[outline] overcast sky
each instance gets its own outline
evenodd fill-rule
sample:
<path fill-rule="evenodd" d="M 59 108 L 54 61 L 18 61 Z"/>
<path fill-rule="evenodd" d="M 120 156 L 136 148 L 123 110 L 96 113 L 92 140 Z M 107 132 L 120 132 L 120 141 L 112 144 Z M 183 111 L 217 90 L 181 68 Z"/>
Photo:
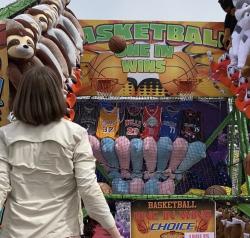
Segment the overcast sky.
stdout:
<path fill-rule="evenodd" d="M 215 21 L 224 21 L 225 14 L 218 4 L 218 0 L 71 0 L 69 7 L 72 9 L 79 19 L 93 19 L 132 20 L 153 20 L 188 21 Z"/>
<path fill-rule="evenodd" d="M 224 21 L 225 14 L 218 4 L 218 0 L 71 0 L 70 7 L 72 9 L 79 19 L 93 19 L 134 20 L 159 20 L 182 21 Z M 15 0 L 0 0 L 0 8 L 5 6 L 14 1 Z"/>

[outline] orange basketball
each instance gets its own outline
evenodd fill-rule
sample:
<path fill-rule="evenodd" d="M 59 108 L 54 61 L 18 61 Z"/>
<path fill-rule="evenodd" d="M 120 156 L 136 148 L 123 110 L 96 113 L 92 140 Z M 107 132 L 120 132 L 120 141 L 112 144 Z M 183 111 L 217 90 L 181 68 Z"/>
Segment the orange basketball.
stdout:
<path fill-rule="evenodd" d="M 175 53 L 174 53 L 172 58 L 168 59 L 169 58 L 165 59 L 166 69 L 164 73 L 159 74 L 159 78 L 162 85 L 167 91 L 174 95 L 178 95 L 180 93 L 185 93 L 190 92 L 195 89 L 197 81 L 196 79 L 197 77 L 198 72 L 196 67 L 196 63 L 193 58 L 186 53 L 182 52 L 177 52 Z"/>
<path fill-rule="evenodd" d="M 214 185 L 209 187 L 205 190 L 205 195 L 227 195 L 226 190 L 222 187 L 218 185 Z"/>
<path fill-rule="evenodd" d="M 148 228 L 144 220 L 139 220 L 141 221 L 136 221 L 137 228 L 139 232 L 144 234 L 149 232 L 148 229 Z"/>
<path fill-rule="evenodd" d="M 202 219 L 198 222 L 197 221 L 196 227 L 196 231 L 199 232 L 203 232 L 207 231 L 208 226 L 208 222 Z"/>
<path fill-rule="evenodd" d="M 127 45 L 126 46 L 126 42 L 125 39 L 119 36 L 115 35 L 112 37 L 111 37 L 108 43 L 110 50 L 115 53 L 120 53 L 125 50 Z"/>
<path fill-rule="evenodd" d="M 109 86 L 111 91 L 111 92 L 115 92 L 120 91 L 127 82 L 127 74 L 122 72 L 121 60 L 113 54 L 108 52 L 106 52 L 98 55 L 90 61 L 89 68 L 89 77 L 91 81 L 92 88 L 96 90 L 97 88 L 101 89 L 102 88 L 102 84 L 100 84 L 101 80 L 105 79 L 111 81 Z M 98 81 L 100 85 L 98 87 Z"/>

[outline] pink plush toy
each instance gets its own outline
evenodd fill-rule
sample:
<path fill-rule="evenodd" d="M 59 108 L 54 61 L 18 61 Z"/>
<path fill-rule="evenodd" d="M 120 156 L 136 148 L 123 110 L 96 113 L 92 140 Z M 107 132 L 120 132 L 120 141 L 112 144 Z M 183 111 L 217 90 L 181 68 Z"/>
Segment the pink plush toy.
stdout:
<path fill-rule="evenodd" d="M 108 164 L 102 155 L 100 144 L 100 142 L 95 136 L 89 135 L 89 139 L 93 152 L 94 155 L 98 162 L 103 166 L 107 173 L 108 171 L 109 173 L 109 169 Z"/>
<path fill-rule="evenodd" d="M 168 178 L 166 181 L 162 182 L 159 183 L 159 194 L 164 194 L 169 195 L 174 194 L 175 190 L 175 186 L 173 178 Z"/>
<path fill-rule="evenodd" d="M 142 179 L 140 178 L 133 178 L 130 182 L 130 194 L 143 194 L 144 188 L 144 183 Z"/>
<path fill-rule="evenodd" d="M 166 170 L 166 174 L 169 175 L 175 172 L 177 168 L 184 159 L 185 158 L 188 146 L 188 142 L 183 138 L 177 138 L 173 143 L 173 148 L 172 153 L 171 155 L 168 169 Z"/>
<path fill-rule="evenodd" d="M 156 168 L 157 158 L 157 144 L 153 137 L 146 137 L 144 140 L 143 150 L 143 154 L 146 165 L 147 171 L 145 171 L 144 178 L 147 179 L 151 178 L 155 175 L 154 174 Z"/>
<path fill-rule="evenodd" d="M 119 136 L 115 141 L 115 147 L 116 153 L 118 157 L 120 167 L 121 175 L 122 178 L 128 179 L 132 176 L 131 175 L 129 171 L 130 165 L 130 142 L 126 136 Z"/>

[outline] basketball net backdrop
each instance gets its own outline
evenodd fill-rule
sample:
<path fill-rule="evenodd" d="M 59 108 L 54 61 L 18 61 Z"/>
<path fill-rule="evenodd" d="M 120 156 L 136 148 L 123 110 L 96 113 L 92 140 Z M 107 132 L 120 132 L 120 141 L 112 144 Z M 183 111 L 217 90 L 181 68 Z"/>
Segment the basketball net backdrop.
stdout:
<path fill-rule="evenodd" d="M 228 97 L 232 95 L 227 88 L 220 82 L 212 77 L 210 73 L 210 62 L 208 58 L 208 52 L 210 52 L 216 61 L 223 53 L 222 46 L 220 40 L 223 30 L 223 23 L 179 22 L 150 22 L 124 21 L 90 20 L 80 20 L 86 39 L 85 50 L 81 59 L 82 79 L 82 88 L 77 96 L 93 96 L 97 95 L 106 96 L 195 96 Z M 118 35 L 126 40 L 127 47 L 123 52 L 116 54 L 111 51 L 108 45 L 109 40 L 114 35 Z"/>

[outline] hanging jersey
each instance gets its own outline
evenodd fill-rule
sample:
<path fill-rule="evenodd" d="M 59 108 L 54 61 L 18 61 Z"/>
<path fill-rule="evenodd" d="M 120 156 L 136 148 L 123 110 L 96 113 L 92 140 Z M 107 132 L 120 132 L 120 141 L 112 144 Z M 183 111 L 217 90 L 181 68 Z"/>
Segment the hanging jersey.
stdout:
<path fill-rule="evenodd" d="M 142 130 L 142 115 L 141 111 L 142 111 L 141 107 L 134 106 L 130 106 L 126 108 L 125 107 L 124 117 L 122 122 L 121 125 L 119 134 L 122 136 L 126 136 L 128 139 L 139 138 Z"/>
<path fill-rule="evenodd" d="M 114 106 L 113 110 L 109 111 L 107 109 L 103 108 L 101 108 L 98 123 L 96 134 L 97 137 L 101 139 L 104 138 L 109 138 L 116 139 L 117 133 L 119 129 L 119 122 L 120 124 L 119 115 L 119 108 L 115 107 Z"/>
<path fill-rule="evenodd" d="M 77 123 L 86 129 L 89 135 L 94 135 L 96 132 L 97 124 L 97 120 L 99 113 L 99 109 L 98 111 L 95 104 L 84 105 L 87 103 L 77 103 L 76 110 L 76 116 L 77 114 L 75 121 Z"/>
<path fill-rule="evenodd" d="M 179 134 L 180 132 L 180 127 L 181 113 L 179 110 L 175 110 L 175 109 L 169 106 L 163 110 L 162 115 L 160 133 L 160 137 L 169 137 L 173 142 Z"/>
<path fill-rule="evenodd" d="M 203 139 L 202 138 L 201 129 L 201 116 L 200 112 L 197 112 L 190 109 L 183 111 L 183 118 L 181 128 L 180 136 L 186 139 L 189 143 L 192 142 Z"/>
<path fill-rule="evenodd" d="M 159 137 L 159 133 L 161 124 L 161 118 L 162 108 L 159 106 L 153 108 L 149 107 L 146 106 L 143 111 L 143 131 L 141 135 L 142 138 L 151 137 L 152 137 L 157 141 Z"/>

